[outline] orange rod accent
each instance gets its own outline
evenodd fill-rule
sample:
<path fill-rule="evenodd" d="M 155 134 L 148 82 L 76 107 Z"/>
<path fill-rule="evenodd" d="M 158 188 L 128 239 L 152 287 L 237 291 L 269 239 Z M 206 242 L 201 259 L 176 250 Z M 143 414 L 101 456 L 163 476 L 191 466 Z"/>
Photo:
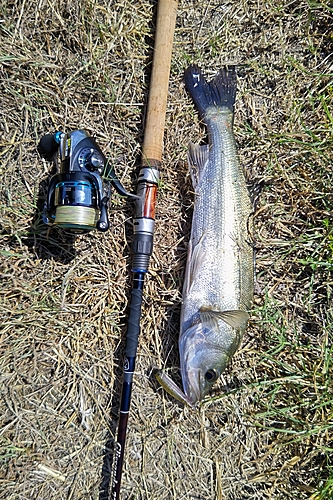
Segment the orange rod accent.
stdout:
<path fill-rule="evenodd" d="M 146 217 L 154 219 L 155 217 L 155 211 L 157 192 L 157 187 L 156 185 L 148 184 L 146 188 L 144 204 L 143 211 L 143 217 Z"/>

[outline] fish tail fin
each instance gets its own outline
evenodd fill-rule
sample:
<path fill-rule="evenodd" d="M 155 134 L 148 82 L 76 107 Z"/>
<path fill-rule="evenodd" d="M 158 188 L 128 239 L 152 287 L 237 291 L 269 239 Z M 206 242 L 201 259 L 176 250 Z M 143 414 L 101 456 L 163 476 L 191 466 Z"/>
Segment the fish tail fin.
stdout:
<path fill-rule="evenodd" d="M 207 82 L 200 68 L 196 65 L 191 65 L 185 72 L 185 83 L 186 87 L 198 109 L 201 117 L 205 116 L 207 109 L 213 106 L 217 108 L 226 107 L 230 109 L 233 112 L 236 94 L 236 70 L 235 66 L 226 67 L 221 69 L 212 81 Z"/>

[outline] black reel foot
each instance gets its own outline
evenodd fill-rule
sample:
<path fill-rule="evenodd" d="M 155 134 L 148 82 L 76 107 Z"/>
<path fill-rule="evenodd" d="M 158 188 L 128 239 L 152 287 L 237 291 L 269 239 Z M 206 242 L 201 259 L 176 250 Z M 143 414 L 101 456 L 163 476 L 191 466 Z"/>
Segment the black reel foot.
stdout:
<path fill-rule="evenodd" d="M 37 147 L 37 149 L 40 155 L 47 160 L 50 161 L 53 159 L 54 154 L 58 151 L 59 145 L 55 140 L 54 135 L 55 134 L 46 134 L 41 138 L 39 143 Z"/>

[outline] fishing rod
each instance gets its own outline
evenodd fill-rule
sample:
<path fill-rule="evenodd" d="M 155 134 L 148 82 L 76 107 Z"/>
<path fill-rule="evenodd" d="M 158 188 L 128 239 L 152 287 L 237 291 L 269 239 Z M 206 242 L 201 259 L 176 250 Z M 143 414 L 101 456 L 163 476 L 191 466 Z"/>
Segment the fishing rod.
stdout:
<path fill-rule="evenodd" d="M 133 285 L 130 301 L 123 372 L 123 379 L 117 438 L 115 445 L 114 463 L 112 481 L 111 500 L 119 500 L 126 437 L 136 356 L 140 331 L 140 322 L 144 277 L 148 270 L 149 262 L 153 247 L 153 239 L 155 220 L 155 209 L 162 155 L 165 119 L 171 60 L 172 48 L 177 12 L 177 0 L 159 0 L 158 4 L 153 63 L 149 91 L 148 103 L 141 162 L 141 168 L 138 179 L 137 190 L 137 197 L 135 201 L 135 216 L 133 222 L 134 234 L 132 250 L 133 256 L 132 268 L 133 278 Z"/>
<path fill-rule="evenodd" d="M 71 132 L 59 131 L 53 134 L 47 134 L 42 137 L 38 146 L 41 156 L 54 163 L 56 174 L 50 179 L 42 217 L 44 223 L 75 234 L 86 233 L 93 230 L 105 232 L 109 229 L 108 209 L 110 202 L 112 186 L 118 194 L 135 202 L 135 215 L 133 221 L 132 266 L 133 282 L 130 300 L 123 371 L 123 378 L 117 438 L 115 445 L 111 500 L 119 500 L 125 445 L 134 371 L 140 330 L 140 323 L 144 278 L 148 270 L 149 262 L 153 249 L 153 240 L 155 221 L 155 209 L 162 156 L 164 129 L 173 40 L 177 11 L 177 0 L 158 0 L 154 53 L 140 170 L 138 178 L 136 194 L 129 193 L 122 185 L 116 175 L 112 165 L 103 154 L 96 141 L 85 130 L 75 130 Z"/>

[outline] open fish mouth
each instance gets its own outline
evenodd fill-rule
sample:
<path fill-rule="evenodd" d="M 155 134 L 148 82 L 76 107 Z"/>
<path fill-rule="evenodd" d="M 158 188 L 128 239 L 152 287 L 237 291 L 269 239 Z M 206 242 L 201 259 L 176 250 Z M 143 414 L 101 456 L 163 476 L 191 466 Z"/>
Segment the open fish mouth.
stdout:
<path fill-rule="evenodd" d="M 173 397 L 183 404 L 188 406 L 193 409 L 196 409 L 196 402 L 193 402 L 175 383 L 167 374 L 166 372 L 155 367 L 153 370 L 155 377 L 161 386 Z"/>

